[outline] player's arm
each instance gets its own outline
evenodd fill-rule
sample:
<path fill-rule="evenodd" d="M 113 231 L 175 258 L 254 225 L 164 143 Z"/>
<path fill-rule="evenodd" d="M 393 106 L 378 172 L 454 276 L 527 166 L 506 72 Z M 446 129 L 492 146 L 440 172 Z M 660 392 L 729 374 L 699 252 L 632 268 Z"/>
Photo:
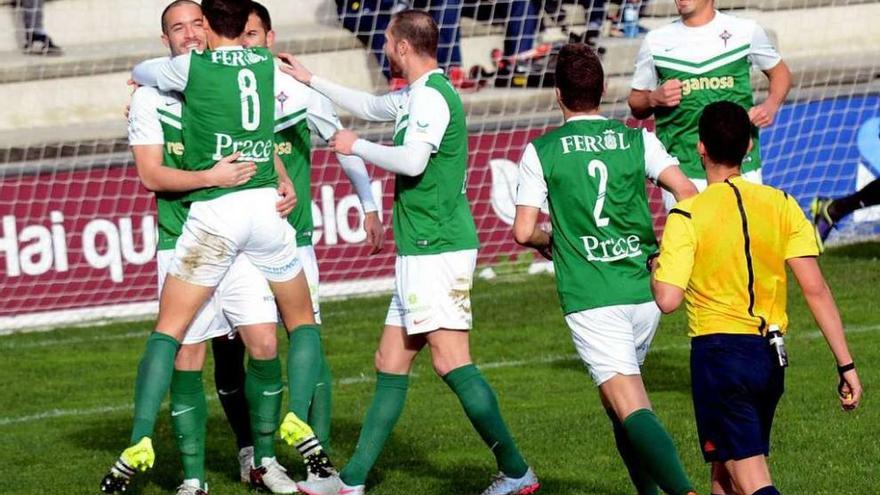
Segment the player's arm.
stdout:
<path fill-rule="evenodd" d="M 184 91 L 187 85 L 191 54 L 185 54 L 173 58 L 163 57 L 148 60 L 140 63 L 132 71 L 132 78 L 136 84 L 143 86 L 149 86 L 158 88 L 163 91 Z"/>
<path fill-rule="evenodd" d="M 256 173 L 256 165 L 252 162 L 235 162 L 241 153 L 237 152 L 220 160 L 210 169 L 199 171 L 186 171 L 163 165 L 163 144 L 148 144 L 146 145 L 132 145 L 131 148 L 139 177 L 145 188 L 153 192 L 185 192 L 208 187 L 233 187 L 244 184 Z"/>
<path fill-rule="evenodd" d="M 663 313 L 670 313 L 676 310 L 684 300 L 685 292 L 692 272 L 696 250 L 696 239 L 691 221 L 690 215 L 687 211 L 674 208 L 668 216 L 658 257 L 654 258 L 649 267 L 652 272 L 651 287 L 655 302 Z"/>
<path fill-rule="evenodd" d="M 840 315 L 830 290 L 822 274 L 817 260 L 818 250 L 814 230 L 792 196 L 787 198 L 787 211 L 789 230 L 784 254 L 788 265 L 799 284 L 807 304 L 834 356 L 838 366 L 850 365 L 853 361 L 848 348 Z M 862 389 L 856 369 L 841 372 L 841 382 L 839 388 L 841 404 L 845 409 L 852 409 L 858 406 L 862 393 Z"/>
<path fill-rule="evenodd" d="M 779 109 L 783 104 L 792 85 L 792 78 L 790 70 L 762 27 L 756 25 L 752 38 L 749 51 L 749 60 L 768 77 L 769 86 L 767 98 L 760 104 L 756 105 L 749 110 L 749 116 L 753 124 L 762 128 L 772 124 Z"/>
<path fill-rule="evenodd" d="M 547 259 L 552 259 L 552 235 L 538 226 L 540 210 L 547 198 L 547 187 L 540 161 L 534 146 L 530 143 L 526 148 L 520 161 L 517 186 L 516 210 L 513 228 L 514 239 L 518 244 L 536 249 Z"/>
<path fill-rule="evenodd" d="M 644 146 L 645 175 L 656 184 L 673 194 L 677 202 L 693 196 L 697 194 L 697 190 L 693 183 L 680 171 L 678 159 L 670 155 L 654 133 L 644 129 L 642 131 Z"/>
<path fill-rule="evenodd" d="M 363 159 L 357 156 L 336 153 L 336 157 L 358 196 L 364 211 L 364 228 L 367 235 L 367 240 L 372 248 L 371 254 L 375 254 L 381 251 L 384 245 L 384 228 L 379 217 L 378 208 L 372 194 L 370 178 Z M 329 100 L 317 91 L 309 90 L 310 98 L 307 113 L 310 126 L 325 142 L 329 142 L 335 132 L 343 128 Z"/>
<path fill-rule="evenodd" d="M 431 155 L 438 150 L 450 120 L 449 108 L 440 93 L 432 88 L 423 87 L 412 93 L 409 102 L 409 116 L 404 144 L 397 146 L 386 146 L 359 139 L 355 133 L 345 130 L 339 131 L 331 141 L 331 149 L 346 154 L 355 154 L 379 167 L 394 173 L 413 177 L 423 174 Z"/>
<path fill-rule="evenodd" d="M 328 97 L 335 104 L 361 119 L 372 121 L 392 121 L 396 118 L 398 105 L 402 100 L 396 92 L 378 96 L 362 91 L 351 89 L 314 75 L 292 55 L 286 53 L 282 53 L 277 56 L 286 64 L 278 64 L 279 69 L 303 84 L 309 86 Z"/>
<path fill-rule="evenodd" d="M 669 80 L 658 86 L 657 74 L 647 39 L 643 41 L 637 56 L 631 87 L 631 92 L 628 98 L 628 103 L 634 117 L 638 119 L 647 119 L 653 115 L 655 108 L 662 107 L 675 107 L 681 102 L 681 82 L 676 79 Z"/>

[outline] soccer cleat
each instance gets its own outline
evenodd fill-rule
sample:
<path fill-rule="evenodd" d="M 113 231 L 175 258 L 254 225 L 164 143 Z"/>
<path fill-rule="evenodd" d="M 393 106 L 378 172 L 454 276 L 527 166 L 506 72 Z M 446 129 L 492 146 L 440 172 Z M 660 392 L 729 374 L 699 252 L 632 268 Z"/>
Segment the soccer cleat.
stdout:
<path fill-rule="evenodd" d="M 316 438 L 312 429 L 308 424 L 301 420 L 292 412 L 288 412 L 279 427 L 279 433 L 282 439 L 289 445 L 296 446 L 304 442 Z"/>
<path fill-rule="evenodd" d="M 836 223 L 831 217 L 828 211 L 829 207 L 832 203 L 834 199 L 827 197 L 815 197 L 811 204 L 810 210 L 820 252 L 824 251 L 824 243 Z"/>
<path fill-rule="evenodd" d="M 250 479 L 250 472 L 254 465 L 254 450 L 252 446 L 246 447 L 239 450 L 238 457 L 240 468 L 240 478 L 241 482 L 247 484 Z"/>
<path fill-rule="evenodd" d="M 276 458 L 263 458 L 260 467 L 250 469 L 249 474 L 250 489 L 267 491 L 271 493 L 282 494 L 287 494 L 298 493 L 297 484 L 290 479 L 286 473 L 286 469 L 277 462 Z"/>
<path fill-rule="evenodd" d="M 308 495 L 364 495 L 365 491 L 365 485 L 360 485 L 350 486 L 345 484 L 337 474 L 326 478 L 312 478 L 311 476 L 305 481 L 297 483 L 300 491 Z"/>
<path fill-rule="evenodd" d="M 289 445 L 293 445 L 303 457 L 310 478 L 327 478 L 337 474 L 336 470 L 328 456 L 323 450 L 321 445 L 310 426 L 301 420 L 293 412 L 288 412 L 279 428 L 280 437 Z"/>
<path fill-rule="evenodd" d="M 144 437 L 136 444 L 124 450 L 123 452 L 102 480 L 100 487 L 103 493 L 116 493 L 125 491 L 130 483 L 132 476 L 138 471 L 145 471 L 153 466 L 155 460 L 155 456 L 150 437 Z"/>
<path fill-rule="evenodd" d="M 198 486 L 198 480 L 192 480 L 196 483 L 190 484 L 187 480 L 177 488 L 176 495 L 208 495 L 207 486 L 204 490 Z"/>
<path fill-rule="evenodd" d="M 540 489 L 540 484 L 536 476 L 530 467 L 525 474 L 520 478 L 511 478 L 499 472 L 494 478 L 492 483 L 481 495 L 528 495 L 536 493 Z"/>

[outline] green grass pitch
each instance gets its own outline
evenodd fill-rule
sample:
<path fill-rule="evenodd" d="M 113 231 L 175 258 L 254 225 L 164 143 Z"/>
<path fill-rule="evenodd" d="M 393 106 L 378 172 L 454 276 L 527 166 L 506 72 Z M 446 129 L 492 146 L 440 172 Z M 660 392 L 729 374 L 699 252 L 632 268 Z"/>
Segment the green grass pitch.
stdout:
<path fill-rule="evenodd" d="M 0 337 L 0 494 L 96 494 L 100 478 L 128 441 L 135 370 L 151 322 L 143 322 Z M 473 292 L 475 323 L 472 339 L 473 357 L 497 392 L 504 416 L 527 459 L 541 478 L 544 494 L 633 494 L 594 387 L 575 354 L 557 302 L 554 281 L 550 276 L 506 276 L 501 280 L 478 283 Z M 880 494 L 880 410 L 871 392 L 880 375 L 876 364 L 880 359 L 880 243 L 837 249 L 821 260 L 849 331 L 849 341 L 867 391 L 863 406 L 854 413 L 844 414 L 835 403 L 835 365 L 793 281 L 790 285 L 789 310 L 792 328 L 788 342 L 792 364 L 774 428 L 771 463 L 777 486 L 786 494 Z M 368 482 L 370 494 L 477 494 L 488 485 L 495 468 L 492 458 L 463 415 L 455 397 L 432 372 L 429 359 L 419 357 L 404 414 Z M 324 303 L 324 340 L 335 378 L 332 452 L 337 463 L 343 464 L 352 451 L 373 390 L 373 355 L 387 306 L 388 296 Z M 708 475 L 698 450 L 689 387 L 688 350 L 684 313 L 664 318 L 643 372 L 656 411 L 671 432 L 689 473 L 701 494 L 708 494 Z M 210 358 L 205 373 L 210 409 L 207 470 L 212 494 L 244 494 L 248 490 L 237 482 L 237 461 L 233 438 L 215 396 Z M 157 467 L 137 480 L 131 492 L 147 494 L 172 493 L 181 479 L 166 406 L 155 437 Z M 297 455 L 279 441 L 279 458 L 297 478 L 303 475 Z"/>

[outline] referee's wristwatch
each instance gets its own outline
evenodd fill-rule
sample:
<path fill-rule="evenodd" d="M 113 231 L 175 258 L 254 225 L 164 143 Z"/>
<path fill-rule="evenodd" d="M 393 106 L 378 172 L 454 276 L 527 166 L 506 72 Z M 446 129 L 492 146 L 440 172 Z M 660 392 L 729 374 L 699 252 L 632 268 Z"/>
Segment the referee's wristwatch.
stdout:
<path fill-rule="evenodd" d="M 837 369 L 839 377 L 838 392 L 839 395 L 842 395 L 843 391 L 843 387 L 844 387 L 846 383 L 843 376 L 847 371 L 854 370 L 856 369 L 854 362 L 849 363 L 844 365 L 838 365 Z"/>

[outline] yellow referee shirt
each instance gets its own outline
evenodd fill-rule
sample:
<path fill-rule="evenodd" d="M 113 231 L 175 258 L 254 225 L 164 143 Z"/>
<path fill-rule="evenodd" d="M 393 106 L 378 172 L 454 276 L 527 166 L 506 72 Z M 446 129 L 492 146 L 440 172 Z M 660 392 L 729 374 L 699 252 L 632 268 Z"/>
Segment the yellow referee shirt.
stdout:
<path fill-rule="evenodd" d="M 718 333 L 733 334 L 763 334 L 769 324 L 777 324 L 784 332 L 788 322 L 786 312 L 787 281 L 785 261 L 792 258 L 819 255 L 814 230 L 794 198 L 775 188 L 748 182 L 738 176 L 721 183 L 712 184 L 702 193 L 679 203 L 670 211 L 663 236 L 655 279 L 684 289 L 691 337 Z"/>

